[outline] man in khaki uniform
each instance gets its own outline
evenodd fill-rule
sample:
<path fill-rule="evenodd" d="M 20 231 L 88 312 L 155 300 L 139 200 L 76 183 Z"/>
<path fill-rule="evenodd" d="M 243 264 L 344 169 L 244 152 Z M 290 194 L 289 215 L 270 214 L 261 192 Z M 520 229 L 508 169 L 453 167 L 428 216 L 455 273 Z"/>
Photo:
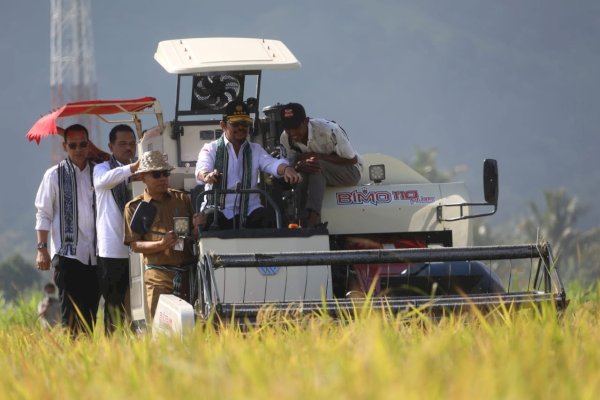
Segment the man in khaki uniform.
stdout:
<path fill-rule="evenodd" d="M 125 226 L 124 243 L 130 246 L 132 251 L 143 254 L 144 270 L 144 279 L 146 287 L 148 304 L 153 318 L 160 294 L 173 294 L 189 302 L 193 291 L 194 280 L 190 278 L 196 266 L 196 257 L 193 253 L 193 241 L 191 237 L 194 215 L 190 197 L 187 193 L 169 188 L 168 178 L 173 167 L 166 161 L 162 153 L 158 151 L 148 151 L 142 155 L 137 173 L 145 185 L 145 192 L 127 203 L 125 209 Z M 156 216 L 149 227 L 149 231 L 143 235 L 133 232 L 130 226 L 131 221 L 138 206 L 143 201 L 152 204 L 157 210 Z M 189 230 L 186 239 L 182 238 L 175 233 L 175 218 L 187 218 Z"/>

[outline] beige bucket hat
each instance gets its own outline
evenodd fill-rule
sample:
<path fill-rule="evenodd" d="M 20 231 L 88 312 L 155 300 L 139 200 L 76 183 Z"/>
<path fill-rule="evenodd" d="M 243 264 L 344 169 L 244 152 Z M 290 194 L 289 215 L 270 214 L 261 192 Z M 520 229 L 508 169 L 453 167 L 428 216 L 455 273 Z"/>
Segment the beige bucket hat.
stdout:
<path fill-rule="evenodd" d="M 140 160 L 140 164 L 138 170 L 135 172 L 139 174 L 139 173 L 155 171 L 161 171 L 166 170 L 170 171 L 175 168 L 168 163 L 165 156 L 160 151 L 154 150 L 150 151 L 144 152 Z"/>

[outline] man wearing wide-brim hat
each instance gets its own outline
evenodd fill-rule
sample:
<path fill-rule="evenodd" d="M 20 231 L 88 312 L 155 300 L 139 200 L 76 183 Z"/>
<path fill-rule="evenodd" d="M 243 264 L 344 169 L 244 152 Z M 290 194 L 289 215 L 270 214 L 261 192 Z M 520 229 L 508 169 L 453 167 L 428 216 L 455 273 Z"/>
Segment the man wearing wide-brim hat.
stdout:
<path fill-rule="evenodd" d="M 204 145 L 199 154 L 196 166 L 196 173 L 197 183 L 206 184 L 205 190 L 216 188 L 221 190 L 238 188 L 245 189 L 254 189 L 258 187 L 259 170 L 283 179 L 288 183 L 293 184 L 299 183 L 303 179 L 288 163 L 286 159 L 277 159 L 268 154 L 259 143 L 253 143 L 248 140 L 252 119 L 249 114 L 247 105 L 242 100 L 234 100 L 227 105 L 220 125 L 224 134 L 218 139 Z M 211 196 L 207 196 L 201 207 L 202 211 L 216 203 L 217 207 L 216 211 L 218 226 L 222 229 L 228 229 L 237 226 L 249 228 L 259 228 L 268 227 L 270 218 L 266 210 L 262 205 L 258 194 L 241 193 L 221 195 L 215 200 Z M 207 225 L 211 226 L 215 213 L 209 213 Z"/>
<path fill-rule="evenodd" d="M 145 184 L 145 192 L 127 203 L 125 209 L 125 230 L 124 243 L 130 246 L 132 251 L 143 254 L 144 270 L 144 279 L 150 311 L 153 318 L 160 294 L 173 294 L 189 302 L 192 294 L 193 279 L 189 279 L 195 269 L 196 259 L 193 253 L 193 240 L 189 240 L 197 232 L 192 232 L 194 214 L 190 197 L 187 193 L 169 188 L 169 181 L 170 171 L 174 169 L 167 161 L 164 155 L 158 151 L 147 151 L 141 156 L 137 174 Z M 147 202 L 154 206 L 157 211 L 154 219 L 144 234 L 140 234 L 133 231 L 130 226 L 134 213 L 141 202 Z M 175 231 L 175 218 L 187 218 L 190 229 L 187 233 L 188 240 L 181 238 Z"/>

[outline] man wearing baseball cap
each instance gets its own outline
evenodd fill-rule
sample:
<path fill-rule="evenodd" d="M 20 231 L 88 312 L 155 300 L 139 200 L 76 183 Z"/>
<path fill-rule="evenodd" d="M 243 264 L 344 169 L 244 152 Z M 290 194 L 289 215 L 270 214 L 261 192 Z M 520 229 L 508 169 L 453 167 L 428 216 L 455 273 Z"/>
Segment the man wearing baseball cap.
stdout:
<path fill-rule="evenodd" d="M 280 141 L 282 154 L 303 177 L 303 182 L 297 189 L 301 215 L 301 226 L 312 227 L 321 222 L 320 217 L 325 188 L 327 186 L 354 186 L 360 181 L 363 163 L 360 156 L 351 145 L 347 134 L 337 123 L 324 119 L 311 118 L 307 117 L 304 107 L 298 103 L 288 103 L 280 108 L 280 116 L 284 131 L 280 137 Z"/>
<path fill-rule="evenodd" d="M 198 184 L 206 184 L 206 191 L 216 187 L 222 190 L 239 188 L 244 189 L 252 189 L 258 186 L 259 171 L 263 171 L 276 177 L 283 178 L 287 183 L 294 184 L 301 182 L 301 176 L 288 164 L 287 160 L 277 159 L 268 154 L 260 144 L 249 142 L 248 136 L 252 120 L 249 114 L 247 106 L 242 100 L 234 100 L 228 104 L 220 124 L 223 134 L 219 139 L 204 145 L 199 154 L 195 172 Z M 216 213 L 218 226 L 222 229 L 230 229 L 236 226 L 251 228 L 260 228 L 267 227 L 270 219 L 260 201 L 259 195 L 255 193 L 249 194 L 223 194 L 216 199 L 217 207 Z M 201 211 L 213 205 L 216 201 L 211 196 L 207 196 L 201 207 Z M 210 213 L 205 226 L 211 226 L 215 213 Z"/>

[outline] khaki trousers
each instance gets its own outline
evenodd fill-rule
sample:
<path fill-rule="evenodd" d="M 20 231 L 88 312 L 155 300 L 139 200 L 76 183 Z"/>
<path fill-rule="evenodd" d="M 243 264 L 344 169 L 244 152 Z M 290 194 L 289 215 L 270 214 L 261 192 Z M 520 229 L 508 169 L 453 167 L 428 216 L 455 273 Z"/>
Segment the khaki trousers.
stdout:
<path fill-rule="evenodd" d="M 174 286 L 173 279 L 175 275 L 175 271 L 166 271 L 154 269 L 144 270 L 144 278 L 147 295 L 147 300 L 152 318 L 153 318 L 156 311 L 158 301 L 161 294 L 173 294 L 173 290 Z M 190 302 L 189 283 L 189 273 L 182 273 L 182 282 L 179 297 L 184 300 Z"/>

